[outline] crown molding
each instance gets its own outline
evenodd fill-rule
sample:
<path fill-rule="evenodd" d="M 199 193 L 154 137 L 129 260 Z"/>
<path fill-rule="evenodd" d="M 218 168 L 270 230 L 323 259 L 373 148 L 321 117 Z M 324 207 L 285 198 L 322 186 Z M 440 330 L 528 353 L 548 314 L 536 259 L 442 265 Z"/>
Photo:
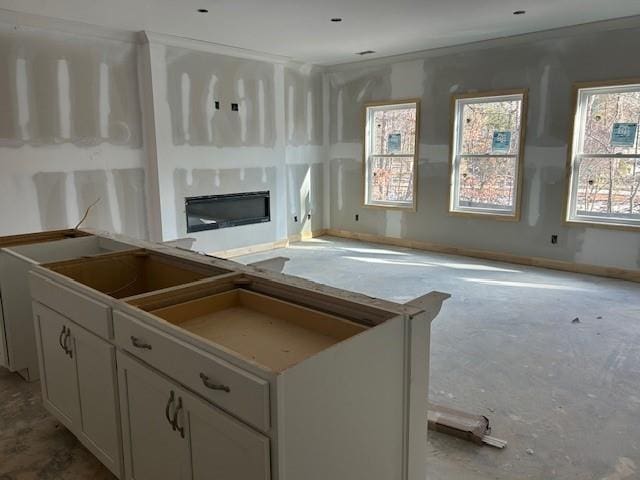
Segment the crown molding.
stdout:
<path fill-rule="evenodd" d="M 24 13 L 0 8 L 0 25 L 10 26 L 17 30 L 24 29 L 30 29 L 46 31 L 132 43 L 154 43 L 213 53 L 289 66 L 295 68 L 300 68 L 309 64 L 286 56 L 278 55 L 183 37 L 148 31 L 129 31 L 100 26 L 82 22 L 28 13 Z M 323 70 L 324 67 L 313 65 L 314 71 Z"/>
<path fill-rule="evenodd" d="M 278 55 L 236 47 L 184 37 L 148 31 L 139 32 L 138 42 L 142 43 L 156 43 L 169 46 L 182 48 L 235 57 L 280 64 L 297 64 L 302 65 L 303 63 L 286 56 Z"/>
<path fill-rule="evenodd" d="M 326 65 L 324 70 L 328 73 L 386 65 L 394 63 L 416 60 L 422 60 L 428 58 L 486 49 L 496 47 L 514 45 L 548 39 L 582 35 L 590 33 L 640 27 L 640 15 L 563 27 L 516 35 L 461 44 L 427 49 L 401 54 L 356 61 Z"/>

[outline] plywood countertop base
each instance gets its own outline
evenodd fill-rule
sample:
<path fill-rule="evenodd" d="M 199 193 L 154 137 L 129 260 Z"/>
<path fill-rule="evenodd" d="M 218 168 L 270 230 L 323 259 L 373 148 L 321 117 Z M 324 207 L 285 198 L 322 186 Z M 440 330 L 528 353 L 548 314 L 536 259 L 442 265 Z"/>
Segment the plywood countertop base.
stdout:
<path fill-rule="evenodd" d="M 326 314 L 301 307 L 249 291 L 239 289 L 150 312 L 190 332 L 233 351 L 247 359 L 264 366 L 275 372 L 281 372 L 307 358 L 351 336 L 366 330 L 366 327 Z"/>

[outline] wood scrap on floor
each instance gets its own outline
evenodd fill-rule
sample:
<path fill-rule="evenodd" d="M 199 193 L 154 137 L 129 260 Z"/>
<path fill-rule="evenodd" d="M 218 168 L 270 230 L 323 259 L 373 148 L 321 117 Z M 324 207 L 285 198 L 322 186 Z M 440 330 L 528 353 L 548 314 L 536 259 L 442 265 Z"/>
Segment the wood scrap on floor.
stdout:
<path fill-rule="evenodd" d="M 504 448 L 507 442 L 497 438 L 490 436 L 491 430 L 488 417 L 480 415 L 470 414 L 459 410 L 431 403 L 430 403 L 428 414 L 428 429 L 458 437 L 463 439 L 468 440 L 480 445 L 485 444 L 498 448 Z"/>

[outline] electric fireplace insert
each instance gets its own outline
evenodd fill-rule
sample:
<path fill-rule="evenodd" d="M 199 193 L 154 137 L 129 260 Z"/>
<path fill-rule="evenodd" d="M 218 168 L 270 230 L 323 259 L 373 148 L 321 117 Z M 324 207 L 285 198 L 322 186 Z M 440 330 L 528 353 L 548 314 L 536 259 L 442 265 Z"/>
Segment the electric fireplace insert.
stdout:
<path fill-rule="evenodd" d="M 260 191 L 258 192 L 236 193 L 232 194 L 190 197 L 185 198 L 185 205 L 188 233 L 258 223 L 270 222 L 270 191 Z"/>

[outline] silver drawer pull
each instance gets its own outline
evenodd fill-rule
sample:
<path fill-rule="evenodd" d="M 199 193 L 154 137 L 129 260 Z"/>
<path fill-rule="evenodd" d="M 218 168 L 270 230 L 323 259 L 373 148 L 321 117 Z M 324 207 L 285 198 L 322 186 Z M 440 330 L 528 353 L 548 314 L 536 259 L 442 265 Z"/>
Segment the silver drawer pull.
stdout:
<path fill-rule="evenodd" d="M 214 390 L 224 391 L 228 393 L 230 392 L 230 388 L 226 385 L 218 384 L 213 383 L 207 375 L 203 373 L 200 373 L 200 377 L 204 385 L 208 388 Z"/>
<path fill-rule="evenodd" d="M 177 407 L 174 413 L 172 424 L 173 424 L 174 431 L 178 431 L 180 434 L 181 438 L 185 438 L 185 434 L 184 427 L 179 425 L 179 415 L 181 411 L 183 408 L 182 402 L 182 398 L 178 396 L 178 402 Z"/>
<path fill-rule="evenodd" d="M 71 358 L 73 358 L 73 350 L 69 347 L 68 347 L 67 343 L 70 337 L 71 333 L 71 332 L 70 328 L 68 328 L 64 337 L 62 341 L 64 349 L 67 355 Z"/>
<path fill-rule="evenodd" d="M 153 347 L 149 344 L 142 341 L 138 338 L 134 336 L 131 336 L 130 338 L 133 346 L 140 349 L 146 349 L 151 350 L 152 348 Z"/>
<path fill-rule="evenodd" d="M 59 344 L 66 354 L 68 354 L 68 352 L 64 345 L 63 344 L 63 339 L 66 333 L 66 325 L 65 327 L 64 324 L 61 332 L 59 336 Z"/>
<path fill-rule="evenodd" d="M 165 417 L 172 427 L 172 428 L 175 432 L 176 427 L 172 420 L 171 416 L 170 411 L 175 399 L 175 394 L 173 390 L 170 392 L 170 396 L 165 409 Z"/>

